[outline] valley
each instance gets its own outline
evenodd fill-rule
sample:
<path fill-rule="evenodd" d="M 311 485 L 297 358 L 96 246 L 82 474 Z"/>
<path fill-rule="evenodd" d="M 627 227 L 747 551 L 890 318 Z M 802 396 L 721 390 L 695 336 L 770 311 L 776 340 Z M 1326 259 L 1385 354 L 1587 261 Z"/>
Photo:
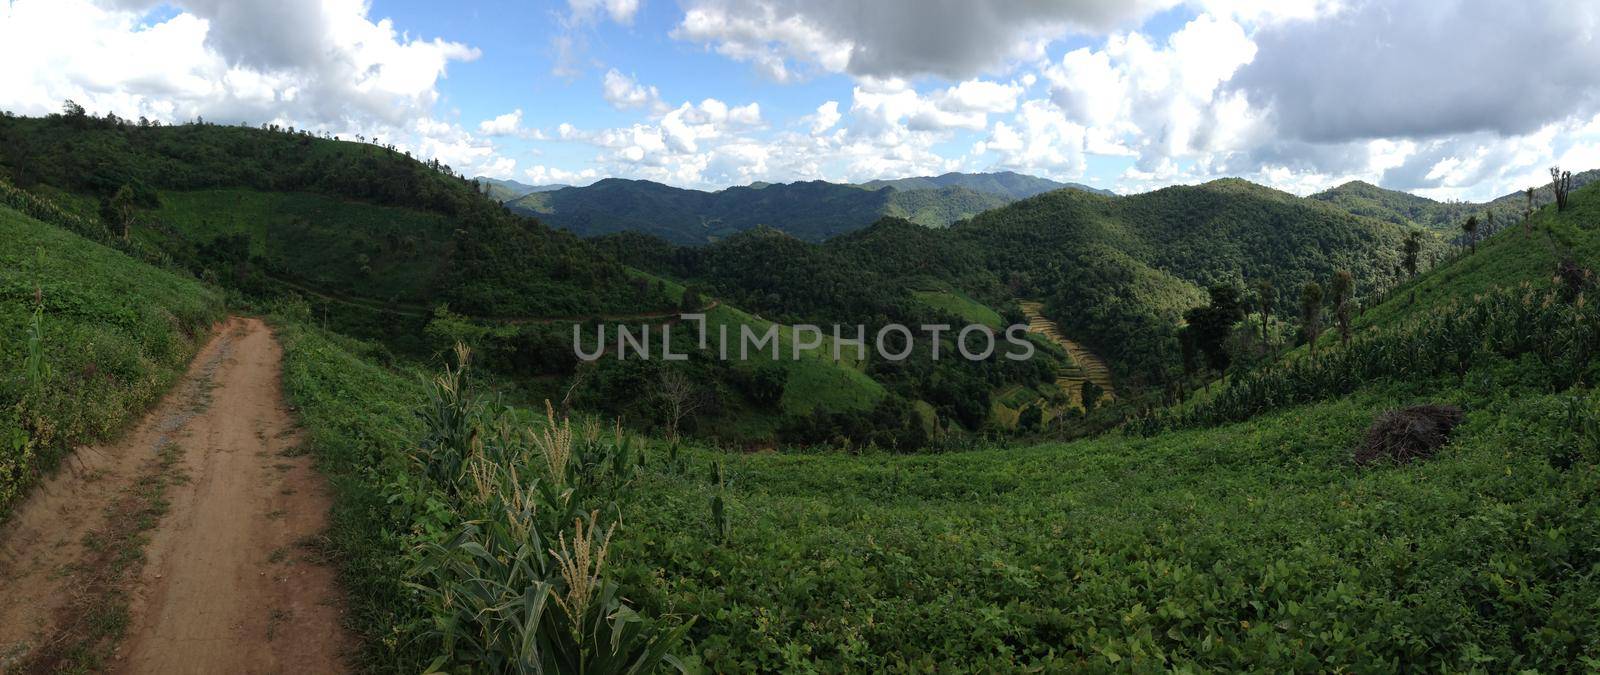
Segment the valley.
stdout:
<path fill-rule="evenodd" d="M 57 116 L 0 118 L 0 372 L 0 589 L 16 601 L 0 611 L 0 667 L 22 671 L 649 672 L 1577 671 L 1600 660 L 1593 615 L 1600 593 L 1600 310 L 1593 301 L 1600 250 L 1600 185 L 1587 184 L 1480 233 L 1455 219 L 1508 203 L 1446 204 L 1354 183 L 1304 197 L 1235 178 L 1120 195 L 1009 173 L 738 186 L 713 193 L 611 178 L 580 188 L 479 182 L 385 145 L 269 126 L 145 125 L 68 110 Z M 702 313 L 709 334 L 771 335 L 756 358 L 725 358 L 681 315 Z M 1014 329 L 1031 358 L 964 357 L 962 327 L 981 337 Z M 1420 406 L 1450 422 L 1425 434 L 1383 426 Z M 640 350 L 618 348 L 617 327 L 650 331 Z M 608 341 L 592 360 L 574 352 L 573 335 Z"/>

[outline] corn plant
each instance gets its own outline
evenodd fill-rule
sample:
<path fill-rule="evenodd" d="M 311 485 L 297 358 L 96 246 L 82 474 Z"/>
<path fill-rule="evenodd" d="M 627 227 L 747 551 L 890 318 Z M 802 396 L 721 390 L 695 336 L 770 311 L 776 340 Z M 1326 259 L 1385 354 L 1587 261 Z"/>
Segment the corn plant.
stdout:
<path fill-rule="evenodd" d="M 416 458 L 427 475 L 448 492 L 454 493 L 468 458 L 481 448 L 482 440 L 479 436 L 481 409 L 469 388 L 468 375 L 471 352 L 464 344 L 456 343 L 456 366 L 446 366 L 443 373 L 434 377 L 427 385 L 428 399 L 418 413 L 427 431 Z"/>
<path fill-rule="evenodd" d="M 544 423 L 536 428 L 516 429 L 511 415 L 491 412 L 466 382 L 470 351 L 458 346 L 456 365 L 431 381 L 428 399 L 420 412 L 427 433 L 413 457 L 459 519 L 448 537 L 418 535 L 411 553 L 410 585 L 419 594 L 432 620 L 427 635 L 436 641 L 442 654 L 429 666 L 431 671 L 466 669 L 499 673 L 646 673 L 666 665 L 683 669 L 669 653 L 685 635 L 690 624 L 675 626 L 642 616 L 625 604 L 616 585 L 605 577 L 606 557 L 622 511 L 619 503 L 641 464 L 631 439 L 617 425 L 609 435 L 594 421 L 576 430 L 547 403 Z M 606 526 L 597 507 L 583 513 L 580 507 L 607 502 L 606 513 L 619 514 Z"/>

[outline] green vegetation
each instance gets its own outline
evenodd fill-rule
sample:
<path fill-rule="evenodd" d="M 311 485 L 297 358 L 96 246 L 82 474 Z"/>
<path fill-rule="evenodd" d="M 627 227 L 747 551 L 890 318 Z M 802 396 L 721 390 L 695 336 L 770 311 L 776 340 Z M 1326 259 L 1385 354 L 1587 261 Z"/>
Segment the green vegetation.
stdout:
<path fill-rule="evenodd" d="M 912 296 L 934 309 L 957 317 L 970 324 L 980 324 L 1002 331 L 1007 325 L 1004 318 L 994 310 L 958 292 L 952 291 L 915 291 Z"/>
<path fill-rule="evenodd" d="M 0 371 L 7 374 L 0 378 L 0 511 L 6 508 L 71 446 L 108 439 L 143 411 L 178 378 L 222 311 L 221 294 L 179 275 L 149 267 L 116 251 L 0 204 Z M 62 213 L 38 202 L 28 213 Z M 0 192 L 14 190 L 0 180 Z M 14 195 L 7 204 L 23 199 Z"/>
<path fill-rule="evenodd" d="M 814 181 L 783 184 L 759 184 L 709 192 L 676 188 L 648 181 L 607 178 L 587 187 L 535 192 L 507 202 L 512 209 L 586 237 L 630 232 L 646 234 L 680 245 L 698 245 L 714 242 L 763 225 L 806 241 L 817 242 L 861 229 L 881 217 L 903 218 L 927 227 L 943 227 L 1022 198 L 1065 187 L 1094 191 L 1090 188 L 1006 172 L 993 174 L 958 174 L 851 185 Z"/>
<path fill-rule="evenodd" d="M 1533 195 L 1519 191 L 1479 204 L 1460 202 L 1440 202 L 1403 192 L 1385 189 L 1360 181 L 1353 181 L 1313 195 L 1308 198 L 1327 202 L 1355 215 L 1379 219 L 1397 224 L 1453 233 L 1472 214 L 1492 213 L 1500 222 L 1513 223 L 1521 219 L 1528 210 L 1557 202 L 1551 181 L 1532 186 Z M 1600 170 L 1590 170 L 1572 176 L 1570 185 L 1575 189 L 1600 178 Z"/>
<path fill-rule="evenodd" d="M 1567 206 L 1512 221 L 1443 256 L 1436 237 L 1234 180 L 1119 198 L 1056 190 L 937 231 L 893 218 L 819 245 L 761 226 L 691 249 L 635 233 L 583 242 L 504 214 L 447 172 L 369 147 L 276 132 L 209 127 L 145 128 L 72 117 L 0 124 L 22 150 L 0 147 L 6 173 L 31 180 L 27 193 L 0 181 L 0 407 L 6 500 L 64 445 L 107 435 L 171 381 L 221 308 L 222 292 L 158 264 L 214 279 L 242 299 L 271 309 L 284 352 L 283 388 L 336 495 L 326 550 L 340 564 L 365 669 L 384 672 L 859 671 L 1575 671 L 1600 668 L 1600 364 L 1600 311 L 1594 303 L 1600 187 L 1575 189 Z M 1030 362 L 932 360 L 930 339 L 914 339 L 910 359 L 831 358 L 831 340 L 799 361 L 724 362 L 692 349 L 695 336 L 673 311 L 703 307 L 710 329 L 778 326 L 780 351 L 799 341 L 797 324 L 1016 323 L 1020 298 L 1044 298 L 1044 317 L 1109 358 L 1118 372 L 1114 402 L 1084 383 L 1085 411 L 1060 414 L 1055 349 Z M 590 300 L 657 328 L 670 324 L 682 362 L 610 359 L 583 365 L 563 345 L 573 325 L 592 332 Z M 1424 403 L 1466 413 L 1425 459 L 1357 461 L 1364 431 L 1387 411 Z M 418 345 L 409 353 L 319 327 L 369 312 L 407 317 Z M 365 252 L 383 280 L 319 269 L 318 262 Z M 1227 376 L 1193 391 L 1177 376 L 1186 355 Z M 1057 436 L 1007 447 L 987 435 L 1001 423 Z M 1135 405 L 1154 408 L 1110 434 L 1060 441 L 1117 422 Z M 417 169 L 408 196 L 389 194 L 384 172 Z M 1283 317 L 1300 309 L 1304 345 L 1281 344 Z M 702 437 L 766 449 L 775 438 L 787 452 L 733 452 L 704 445 Z M 259 138 L 232 169 L 208 152 Z M 532 251 L 531 280 L 507 281 L 510 261 Z M 389 236 L 415 236 L 422 260 L 389 246 Z M 1137 390 L 1178 389 L 1185 400 L 1169 407 Z M 521 324 L 493 319 L 516 308 L 548 312 Z M 445 370 L 427 362 L 467 340 Z M 376 181 L 341 193 L 341 176 Z M 309 302 L 281 286 L 317 286 Z M 221 183 L 190 170 L 216 165 Z M 295 252 L 291 239 L 331 250 Z"/>
<path fill-rule="evenodd" d="M 577 238 L 511 214 L 440 163 L 418 161 L 389 147 L 320 137 L 305 130 L 200 125 L 160 126 L 85 115 L 79 111 L 45 118 L 0 117 L 0 172 L 8 173 L 18 187 L 38 192 L 58 191 L 71 196 L 63 203 L 111 203 L 126 186 L 133 235 L 198 274 L 258 295 L 271 279 L 328 284 L 308 290 L 334 296 L 388 303 L 448 304 L 453 310 L 474 316 L 519 317 L 630 310 L 663 304 L 656 299 L 641 299 L 621 266 L 601 257 Z M 393 326 L 381 326 L 371 334 L 394 334 Z"/>
<path fill-rule="evenodd" d="M 874 190 L 891 187 L 902 192 L 933 190 L 957 187 L 981 193 L 1006 197 L 1010 200 L 1024 199 L 1043 193 L 1066 188 L 1110 196 L 1111 192 L 1075 183 L 1062 183 L 1042 178 L 1005 171 L 1001 172 L 971 174 L 951 172 L 938 176 L 915 177 L 870 181 L 859 185 L 865 188 Z"/>

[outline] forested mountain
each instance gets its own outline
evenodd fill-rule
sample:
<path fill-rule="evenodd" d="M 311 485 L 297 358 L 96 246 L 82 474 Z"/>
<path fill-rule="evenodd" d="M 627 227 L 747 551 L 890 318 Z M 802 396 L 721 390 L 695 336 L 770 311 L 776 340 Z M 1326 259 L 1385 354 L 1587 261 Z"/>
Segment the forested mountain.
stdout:
<path fill-rule="evenodd" d="M 1071 188 L 1106 195 L 1113 195 L 1110 191 L 1076 183 L 1064 183 L 1008 171 L 972 174 L 952 172 L 937 176 L 913 177 L 894 179 L 883 179 L 859 183 L 861 187 L 872 189 L 891 187 L 901 191 L 922 190 L 961 187 L 977 192 L 1002 196 L 1015 200 L 1065 188 Z"/>
<path fill-rule="evenodd" d="M 479 183 L 484 194 L 499 202 L 508 202 L 529 194 L 556 190 L 571 186 L 562 184 L 540 185 L 530 185 L 511 180 L 478 177 L 473 179 Z"/>
<path fill-rule="evenodd" d="M 859 229 L 882 217 L 900 217 L 928 227 L 942 227 L 1040 192 L 1068 187 L 1093 190 L 1013 173 L 959 174 L 852 185 L 814 181 L 783 184 L 759 183 L 712 192 L 677 188 L 648 181 L 609 178 L 586 187 L 534 193 L 510 201 L 508 206 L 584 237 L 625 232 L 642 232 L 679 244 L 703 244 L 764 225 L 813 243 Z"/>
<path fill-rule="evenodd" d="M 1352 181 L 1308 197 L 1329 203 L 1356 215 L 1375 218 L 1398 224 L 1416 226 L 1445 231 L 1454 236 L 1467 217 L 1475 215 L 1486 222 L 1486 213 L 1492 212 L 1497 222 L 1503 224 L 1520 221 L 1529 206 L 1526 191 L 1517 191 L 1483 203 L 1459 202 L 1442 202 L 1400 191 L 1386 189 L 1361 181 Z M 1556 201 L 1550 183 L 1546 180 L 1534 186 L 1532 207 L 1536 209 Z M 1572 174 L 1572 189 L 1600 180 L 1600 168 Z"/>
<path fill-rule="evenodd" d="M 600 239 L 600 245 L 628 263 L 708 286 L 748 308 L 797 321 L 831 321 L 843 317 L 897 316 L 917 288 L 953 288 L 998 310 L 1012 312 L 1018 298 L 1044 299 L 1048 314 L 1070 335 L 1104 355 L 1131 384 L 1156 385 L 1180 368 L 1178 330 L 1184 311 L 1205 303 L 1207 287 L 1223 283 L 1240 289 L 1264 280 L 1278 289 L 1278 307 L 1289 306 L 1303 283 L 1329 280 L 1338 269 L 1351 271 L 1358 295 L 1393 284 L 1399 278 L 1405 228 L 1233 178 L 1123 197 L 1109 197 L 1076 190 L 1054 191 L 983 213 L 946 229 L 929 229 L 893 217 L 817 245 L 769 231 L 750 233 L 698 249 L 671 246 L 668 242 L 632 235 Z M 1429 254 L 1440 244 L 1431 236 L 1422 243 Z"/>

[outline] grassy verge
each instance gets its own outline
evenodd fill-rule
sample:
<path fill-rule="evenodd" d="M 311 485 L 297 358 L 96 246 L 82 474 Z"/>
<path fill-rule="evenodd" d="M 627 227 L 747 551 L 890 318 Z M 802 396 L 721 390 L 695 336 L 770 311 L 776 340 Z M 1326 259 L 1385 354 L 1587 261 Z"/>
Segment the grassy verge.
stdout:
<path fill-rule="evenodd" d="M 302 321 L 278 318 L 272 322 L 284 350 L 283 381 L 286 397 L 298 414 L 320 471 L 329 479 L 335 498 L 326 548 L 339 564 L 350 602 L 350 626 L 362 639 L 361 665 L 374 671 L 419 672 L 433 656 L 419 653 L 411 637 L 424 621 L 414 593 L 403 584 L 405 562 L 401 557 L 412 518 L 405 505 L 391 503 L 387 495 L 413 474 L 405 455 L 422 431 L 413 409 L 423 397 L 422 380 L 387 369 L 362 356 L 372 347 L 306 326 Z"/>
<path fill-rule="evenodd" d="M 0 205 L 0 512 L 10 507 L 44 471 L 51 469 L 65 450 L 79 444 L 107 440 L 156 401 L 185 370 L 188 362 L 224 311 L 222 294 L 195 280 L 155 268 L 108 248 Z"/>

